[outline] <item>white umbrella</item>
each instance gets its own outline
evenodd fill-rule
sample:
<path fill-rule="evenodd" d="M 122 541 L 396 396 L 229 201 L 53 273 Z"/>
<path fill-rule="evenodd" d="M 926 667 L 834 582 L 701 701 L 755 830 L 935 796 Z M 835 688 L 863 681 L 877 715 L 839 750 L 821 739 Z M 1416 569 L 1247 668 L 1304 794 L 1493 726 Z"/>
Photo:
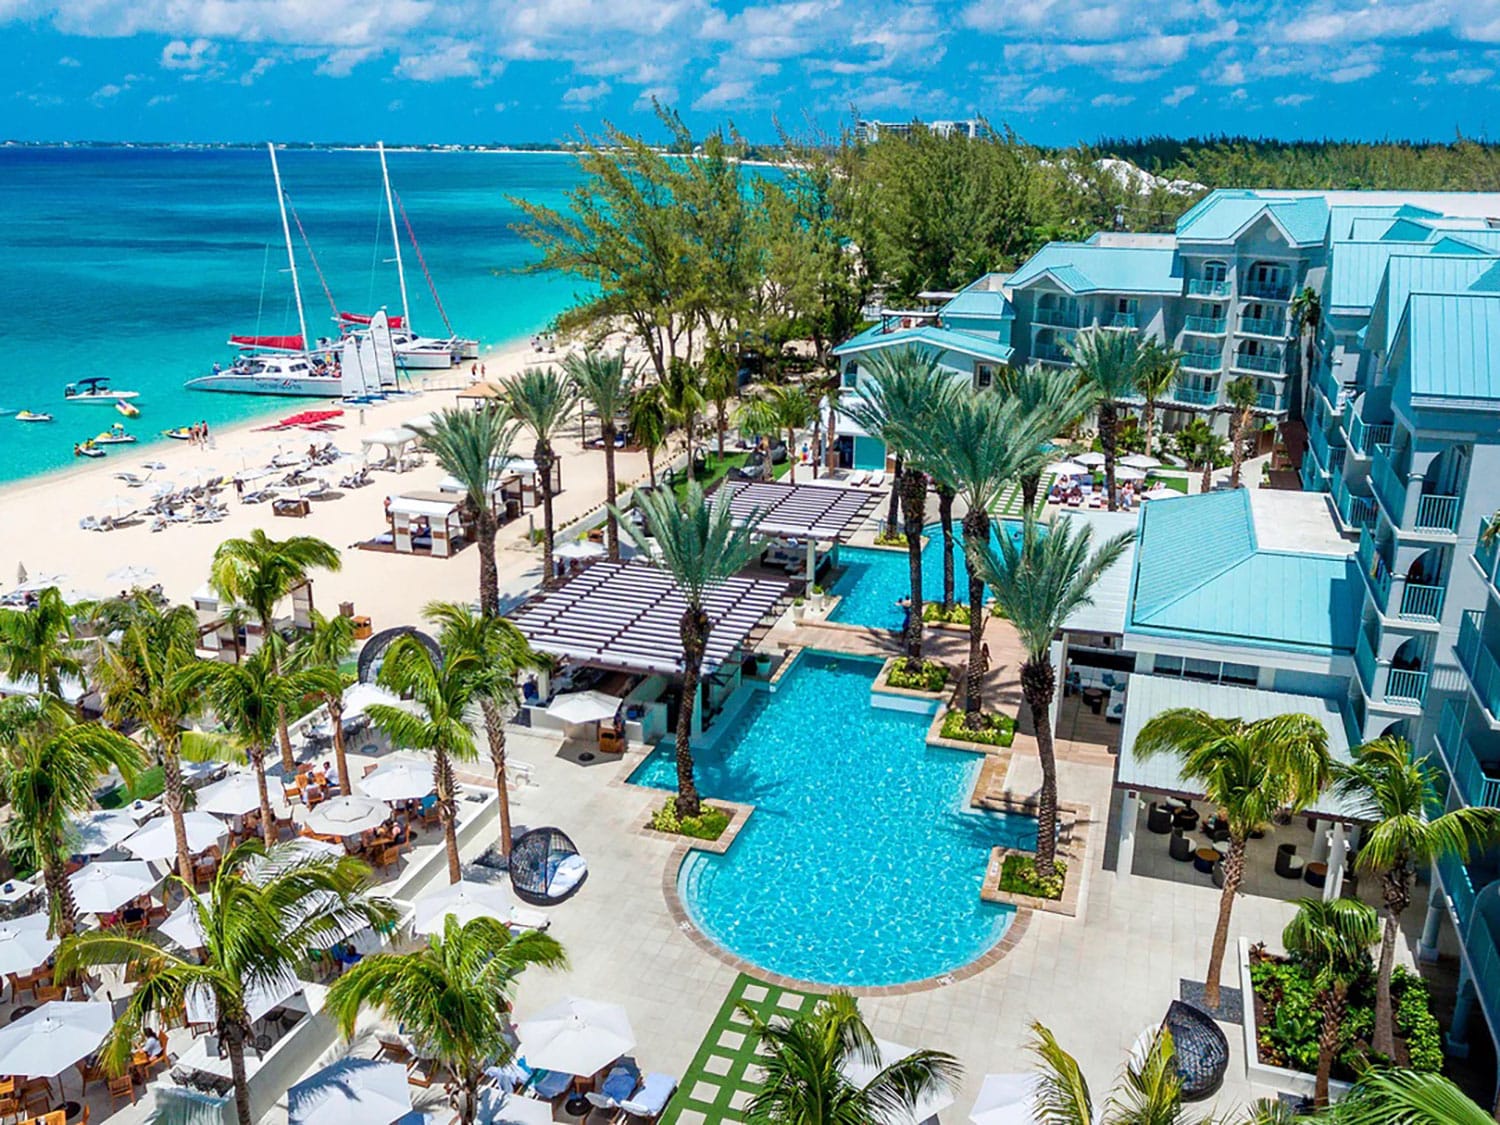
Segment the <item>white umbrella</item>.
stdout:
<path fill-rule="evenodd" d="M 435 423 L 435 416 L 431 413 L 422 413 L 402 423 L 402 427 L 419 433 L 433 427 Z"/>
<path fill-rule="evenodd" d="M 1043 472 L 1056 476 L 1071 477 L 1085 475 L 1090 471 L 1085 466 L 1073 461 L 1059 461 L 1048 464 Z"/>
<path fill-rule="evenodd" d="M 130 587 L 144 583 L 155 578 L 157 573 L 154 568 L 148 566 L 136 564 L 129 564 L 109 572 L 106 576 L 106 580 L 111 583 L 118 583 L 126 587 Z"/>
<path fill-rule="evenodd" d="M 1103 453 L 1090 451 L 1075 456 L 1070 459 L 1077 463 L 1092 468 L 1096 468 L 1105 464 L 1105 458 Z"/>
<path fill-rule="evenodd" d="M 369 797 L 353 796 L 341 796 L 323 802 L 309 812 L 306 819 L 306 825 L 314 831 L 327 835 L 350 836 L 379 827 L 392 817 L 391 809 L 384 803 Z"/>
<path fill-rule="evenodd" d="M 203 946 L 205 940 L 197 913 L 197 905 L 194 899 L 186 898 L 157 927 L 158 932 L 172 941 L 185 950 L 195 949 Z"/>
<path fill-rule="evenodd" d="M 195 485 L 200 485 L 222 475 L 220 471 L 210 466 L 189 467 L 183 471 L 184 479 Z"/>
<path fill-rule="evenodd" d="M 77 1061 L 94 1052 L 113 1027 L 114 1022 L 111 1005 L 107 1002 L 71 1001 L 50 1001 L 0 1030 L 0 1072 L 31 1077 L 48 1078 L 56 1076 L 71 1068 Z"/>
<path fill-rule="evenodd" d="M 132 498 L 121 496 L 113 496 L 100 501 L 98 507 L 99 514 L 114 518 L 123 518 L 137 511 L 139 506 L 138 502 Z"/>
<path fill-rule="evenodd" d="M 303 983 L 289 973 L 278 976 L 271 981 L 250 983 L 246 988 L 245 1002 L 248 1017 L 253 1023 L 291 997 L 302 991 Z M 205 986 L 191 986 L 185 996 L 185 1006 L 188 1023 L 214 1024 L 217 1019 L 217 1005 L 212 992 Z"/>
<path fill-rule="evenodd" d="M 411 1111 L 410 1091 L 405 1067 L 400 1064 L 350 1057 L 334 1062 L 288 1089 L 288 1125 L 387 1125 Z"/>
<path fill-rule="evenodd" d="M 18 562 L 17 569 L 17 576 L 16 580 L 18 584 L 25 584 L 28 579 L 28 573 L 23 562 Z"/>
<path fill-rule="evenodd" d="M 481 1090 L 479 1119 L 487 1125 L 550 1125 L 554 1120 L 551 1103 L 520 1094 L 503 1092 L 492 1087 Z"/>
<path fill-rule="evenodd" d="M 554 550 L 554 557 L 569 560 L 585 560 L 602 558 L 607 553 L 604 545 L 581 539 L 565 543 Z"/>
<path fill-rule="evenodd" d="M 159 880 L 144 861 L 135 860 L 115 862 L 93 862 L 68 877 L 76 907 L 81 914 L 108 914 L 154 888 Z"/>
<path fill-rule="evenodd" d="M 461 926 L 479 917 L 489 917 L 504 920 L 508 918 L 514 906 L 510 893 L 503 884 L 480 883 L 464 880 L 422 897 L 416 900 L 413 927 L 416 934 L 430 934 L 442 931 L 447 916 L 452 915 Z"/>
<path fill-rule="evenodd" d="M 913 1049 L 895 1042 L 876 1038 L 875 1043 L 879 1057 L 877 1063 L 871 1065 L 854 1055 L 846 1056 L 841 1068 L 845 1077 L 856 1086 L 865 1086 L 881 1071 L 913 1053 Z M 887 1114 L 886 1119 L 892 1125 L 915 1125 L 935 1116 L 954 1102 L 953 1094 L 947 1087 L 940 1087 L 921 1096 L 912 1113 L 896 1112 Z"/>
<path fill-rule="evenodd" d="M 154 483 L 148 493 L 155 499 L 161 499 L 172 495 L 177 489 L 175 482 L 169 479 L 164 479 Z"/>
<path fill-rule="evenodd" d="M 421 707 L 412 701 L 404 700 L 376 684 L 357 683 L 344 690 L 342 698 L 342 721 L 347 722 L 364 714 L 366 709 L 372 704 L 380 704 L 400 708 L 415 714 L 421 714 Z"/>
<path fill-rule="evenodd" d="M 585 723 L 613 718 L 623 704 L 623 699 L 594 690 L 588 690 L 557 695 L 547 708 L 547 714 L 566 723 Z"/>
<path fill-rule="evenodd" d="M 1135 468 L 1121 464 L 1116 466 L 1115 475 L 1117 481 L 1136 482 L 1143 481 L 1146 476 L 1145 472 Z"/>
<path fill-rule="evenodd" d="M 135 832 L 138 826 L 128 812 L 117 810 L 95 810 L 73 819 L 68 844 L 74 855 L 96 855 L 109 850 L 119 844 Z"/>
<path fill-rule="evenodd" d="M 48 938 L 47 933 L 50 920 L 45 911 L 8 920 L 0 924 L 0 974 L 13 973 L 26 973 L 44 963 L 59 943 L 57 938 Z"/>
<path fill-rule="evenodd" d="M 569 998 L 547 1008 L 536 1016 L 518 1025 L 519 1051 L 533 1069 L 553 1070 L 575 1075 L 593 1075 L 636 1046 L 634 1034 L 624 1008 L 615 1004 L 575 998 Z"/>
<path fill-rule="evenodd" d="M 233 816 L 245 814 L 259 809 L 259 793 L 257 783 L 253 775 L 237 772 L 230 774 L 220 781 L 204 787 L 197 794 L 196 802 L 198 810 L 215 814 Z"/>
<path fill-rule="evenodd" d="M 148 860 L 173 859 L 177 851 L 175 831 L 172 816 L 154 818 L 123 842 L 123 846 L 139 859 Z M 196 855 L 221 842 L 229 830 L 223 822 L 203 810 L 183 812 L 183 821 L 189 854 Z"/>
<path fill-rule="evenodd" d="M 1012 1074 L 990 1074 L 985 1076 L 980 1094 L 970 1112 L 969 1119 L 974 1125 L 1034 1125 L 1036 1106 L 1035 1102 L 1038 1080 L 1035 1074 L 1016 1073 Z"/>
<path fill-rule="evenodd" d="M 1122 458 L 1118 463 L 1136 469 L 1147 470 L 1160 467 L 1162 463 L 1158 458 L 1141 453 L 1135 453 Z"/>
<path fill-rule="evenodd" d="M 235 479 L 245 482 L 249 482 L 262 479 L 266 477 L 278 474 L 278 470 L 268 467 L 262 466 L 242 470 L 235 474 Z"/>
<path fill-rule="evenodd" d="M 435 787 L 431 770 L 400 762 L 392 762 L 379 767 L 361 780 L 359 786 L 365 796 L 385 802 L 399 801 L 424 797 L 433 792 Z"/>

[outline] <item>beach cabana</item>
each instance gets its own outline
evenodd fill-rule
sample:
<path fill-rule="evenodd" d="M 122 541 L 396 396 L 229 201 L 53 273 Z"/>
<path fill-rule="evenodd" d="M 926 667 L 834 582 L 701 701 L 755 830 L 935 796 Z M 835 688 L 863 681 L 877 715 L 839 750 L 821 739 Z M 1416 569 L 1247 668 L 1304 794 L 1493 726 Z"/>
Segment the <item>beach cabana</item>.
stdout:
<path fill-rule="evenodd" d="M 887 494 L 884 490 L 853 489 L 826 484 L 793 484 L 780 482 L 729 481 L 723 485 L 735 523 L 742 525 L 753 524 L 761 534 L 782 538 L 805 550 L 805 577 L 809 587 L 815 582 L 818 543 L 838 544 L 845 541 L 867 523 Z M 776 557 L 774 548 L 767 556 Z"/>
<path fill-rule="evenodd" d="M 448 493 L 423 491 L 392 497 L 388 511 L 392 524 L 393 548 L 398 553 L 425 553 L 435 557 L 450 557 L 463 535 L 462 499 Z"/>
<path fill-rule="evenodd" d="M 393 459 L 399 467 L 404 449 L 417 440 L 418 435 L 412 431 L 400 426 L 380 430 L 362 437 L 361 444 L 364 455 L 367 461 L 372 449 L 376 447 L 383 448 L 389 458 Z"/>

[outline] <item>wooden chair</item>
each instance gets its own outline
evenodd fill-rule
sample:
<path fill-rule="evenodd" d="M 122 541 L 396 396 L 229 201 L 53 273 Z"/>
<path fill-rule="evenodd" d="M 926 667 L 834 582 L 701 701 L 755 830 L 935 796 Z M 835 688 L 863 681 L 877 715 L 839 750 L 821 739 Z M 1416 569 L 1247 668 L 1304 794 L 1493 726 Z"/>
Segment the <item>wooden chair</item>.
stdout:
<path fill-rule="evenodd" d="M 34 996 L 39 1005 L 56 1000 L 64 999 L 64 989 L 57 985 L 50 984 L 42 985 L 38 984 L 34 990 Z"/>
<path fill-rule="evenodd" d="M 131 1074 L 127 1073 L 115 1078 L 108 1078 L 108 1089 L 111 1099 L 111 1110 L 120 1099 L 128 1099 L 133 1106 L 136 1101 L 135 1083 Z"/>
<path fill-rule="evenodd" d="M 383 844 L 372 850 L 370 860 L 371 865 L 381 871 L 398 867 L 400 862 L 400 844 L 392 842 Z"/>
<path fill-rule="evenodd" d="M 301 799 L 301 785 L 299 779 L 298 783 L 290 785 L 283 783 L 283 798 L 284 802 L 290 805 L 299 803 Z"/>
<path fill-rule="evenodd" d="M 407 1065 L 407 1084 L 425 1089 L 431 1087 L 438 1071 L 438 1065 L 435 1061 L 416 1058 L 412 1058 Z"/>
<path fill-rule="evenodd" d="M 13 1118 L 20 1119 L 22 1112 L 18 1097 L 12 1093 L 5 1095 L 0 1095 L 0 1120 L 9 1120 Z"/>
<path fill-rule="evenodd" d="M 412 1060 L 412 1056 L 406 1044 L 397 1036 L 387 1032 L 376 1032 L 376 1038 L 379 1045 L 376 1057 L 379 1061 L 395 1062 L 408 1065 Z"/>
<path fill-rule="evenodd" d="M 441 816 L 438 803 L 434 803 L 430 808 L 426 808 L 421 812 L 420 819 L 424 829 L 431 827 L 439 827 L 441 824 Z"/>
<path fill-rule="evenodd" d="M 52 1097 L 50 1089 L 31 1090 L 22 1096 L 22 1105 L 23 1111 L 27 1116 L 39 1118 L 50 1112 L 52 1108 Z"/>
<path fill-rule="evenodd" d="M 106 1077 L 102 1064 L 98 1062 L 92 1062 L 86 1058 L 75 1064 L 80 1076 L 82 1093 L 86 1097 L 90 1083 L 102 1080 Z"/>

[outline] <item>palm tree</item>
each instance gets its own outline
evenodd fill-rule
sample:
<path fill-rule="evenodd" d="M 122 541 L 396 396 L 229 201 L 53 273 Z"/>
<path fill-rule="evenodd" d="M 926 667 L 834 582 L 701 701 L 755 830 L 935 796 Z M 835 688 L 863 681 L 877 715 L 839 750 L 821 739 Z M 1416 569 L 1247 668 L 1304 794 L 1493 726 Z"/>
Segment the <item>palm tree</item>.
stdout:
<path fill-rule="evenodd" d="M 1050 419 L 1053 433 L 1067 430 L 1087 412 L 1093 401 L 1089 390 L 1080 384 L 1074 372 L 1033 364 L 1023 368 L 1003 367 L 998 370 L 996 391 L 1014 400 L 1026 415 L 1041 415 Z M 1020 474 L 1024 512 L 1036 511 L 1042 468 L 1056 456 L 1048 446 L 1039 444 L 1035 456 Z"/>
<path fill-rule="evenodd" d="M 624 350 L 617 353 L 590 351 L 569 356 L 562 362 L 577 394 L 587 401 L 599 415 L 605 458 L 608 557 L 612 560 L 619 560 L 619 525 L 612 510 L 617 494 L 615 459 L 616 419 L 629 408 L 635 371 L 626 365 Z"/>
<path fill-rule="evenodd" d="M 210 585 L 220 598 L 243 605 L 260 625 L 263 645 L 272 646 L 274 627 L 274 615 L 277 605 L 295 589 L 308 581 L 309 575 L 315 569 L 339 571 L 342 558 L 337 549 L 323 540 L 312 536 L 296 536 L 283 540 L 274 540 L 258 527 L 246 538 L 231 538 L 221 543 L 214 554 L 210 568 Z M 283 766 L 288 772 L 296 768 L 283 708 L 277 715 L 277 729 Z M 280 652 L 272 648 L 275 671 L 280 671 Z"/>
<path fill-rule="evenodd" d="M 1232 489 L 1240 487 L 1240 475 L 1245 453 L 1245 440 L 1253 415 L 1253 409 L 1259 397 L 1259 388 L 1256 380 L 1249 376 L 1241 376 L 1227 383 L 1226 394 L 1231 409 L 1230 432 L 1231 473 L 1229 484 Z"/>
<path fill-rule="evenodd" d="M 1399 1069 L 1377 1070 L 1366 1072 L 1346 1097 L 1336 1105 L 1317 1114 L 1312 1120 L 1337 1125 L 1494 1125 L 1494 1117 L 1464 1094 L 1451 1080 L 1439 1074 Z"/>
<path fill-rule="evenodd" d="M 725 455 L 725 442 L 730 418 L 729 403 L 737 396 L 739 388 L 737 368 L 729 353 L 721 347 L 710 347 L 706 352 L 702 372 L 702 391 L 705 402 L 714 405 L 716 416 L 717 455 L 721 461 Z"/>
<path fill-rule="evenodd" d="M 1318 291 L 1309 286 L 1304 286 L 1292 299 L 1289 310 L 1297 338 L 1304 344 L 1304 372 L 1310 376 L 1314 368 L 1318 334 L 1321 326 L 1322 316 L 1321 298 Z"/>
<path fill-rule="evenodd" d="M 669 416 L 660 384 L 651 384 L 640 389 L 633 395 L 628 408 L 627 417 L 632 441 L 643 449 L 647 456 L 649 481 L 652 488 L 656 488 L 656 456 L 666 443 Z"/>
<path fill-rule="evenodd" d="M 1429 767 L 1427 757 L 1416 758 L 1408 742 L 1388 736 L 1356 748 L 1350 763 L 1335 768 L 1335 791 L 1345 798 L 1355 819 L 1365 823 L 1355 867 L 1379 880 L 1386 914 L 1379 963 L 1372 1050 L 1390 1059 L 1394 1054 L 1394 1027 L 1391 980 L 1401 917 L 1410 904 L 1413 883 L 1419 871 L 1427 871 L 1433 863 L 1451 857 L 1465 862 L 1471 853 L 1500 843 L 1500 809 L 1460 807 L 1433 818 L 1428 810 L 1441 806 L 1436 771 Z"/>
<path fill-rule="evenodd" d="M 532 649 L 521 632 L 507 619 L 475 616 L 467 607 L 452 603 L 434 602 L 425 607 L 424 616 L 439 627 L 439 641 L 445 654 L 470 653 L 478 657 L 476 672 L 478 683 L 477 699 L 483 716 L 499 805 L 500 839 L 501 854 L 508 857 L 511 849 L 511 824 L 506 775 L 506 723 L 518 700 L 516 679 L 523 671 L 539 669 L 545 665 L 547 659 Z"/>
<path fill-rule="evenodd" d="M 1207 431 L 1196 444 L 1195 454 L 1201 465 L 1202 473 L 1200 484 L 1200 492 L 1206 493 L 1212 491 L 1213 485 L 1212 475 L 1219 460 L 1223 455 L 1225 446 L 1225 439 L 1220 435 L 1212 431 Z"/>
<path fill-rule="evenodd" d="M 499 614 L 498 575 L 495 550 L 498 521 L 493 505 L 493 483 L 498 468 L 509 458 L 517 427 L 502 411 L 448 408 L 434 415 L 430 425 L 423 428 L 423 442 L 443 469 L 460 483 L 464 492 L 464 507 L 473 524 L 479 553 L 479 599 L 482 611 L 490 616 Z"/>
<path fill-rule="evenodd" d="M 336 670 L 323 666 L 310 666 L 282 672 L 278 649 L 282 642 L 277 638 L 237 664 L 200 660 L 176 673 L 176 690 L 197 696 L 228 733 L 221 745 L 244 755 L 254 773 L 258 787 L 262 834 L 267 847 L 277 842 L 277 830 L 271 806 L 266 774 L 266 756 L 288 707 L 296 707 L 309 696 L 326 696 L 342 689 L 342 680 Z"/>
<path fill-rule="evenodd" d="M 199 896 L 188 882 L 180 887 L 191 900 L 204 941 L 200 960 L 181 956 L 145 937 L 114 931 L 90 931 L 67 940 L 58 952 L 58 967 L 65 972 L 106 965 L 136 967 L 139 979 L 102 1050 L 109 1072 L 123 1073 L 145 1028 L 181 1013 L 190 997 L 211 999 L 217 1033 L 228 1054 L 239 1125 L 254 1125 L 245 1062 L 246 1043 L 252 1038 L 249 999 L 254 992 L 289 990 L 308 951 L 327 948 L 366 927 L 390 925 L 396 915 L 388 903 L 367 894 L 369 869 L 353 857 L 312 856 L 279 848 L 268 852 L 252 840 L 230 850 L 207 893 Z"/>
<path fill-rule="evenodd" d="M 1112 1091 L 1101 1114 L 1096 1115 L 1091 1092 L 1078 1061 L 1059 1044 L 1052 1031 L 1040 1023 L 1034 1021 L 1028 1050 L 1036 1059 L 1037 1090 L 1034 1096 L 1036 1117 L 1055 1125 L 1175 1125 L 1185 1123 L 1180 1080 L 1175 1063 L 1175 1048 L 1170 1033 L 1163 1029 L 1153 1037 L 1144 1059 L 1127 1061 L 1121 1086 Z"/>
<path fill-rule="evenodd" d="M 811 425 L 817 416 L 816 406 L 803 387 L 792 385 L 774 385 L 766 388 L 756 401 L 757 408 L 752 416 L 755 420 L 754 429 L 778 431 L 785 433 L 790 482 L 795 483 L 796 461 L 796 433 Z"/>
<path fill-rule="evenodd" d="M 1075 341 L 1065 346 L 1081 384 L 1087 389 L 1097 410 L 1099 438 L 1105 459 L 1105 477 L 1109 511 L 1117 510 L 1115 473 L 1119 404 L 1136 393 L 1146 358 L 1138 336 L 1133 332 L 1091 328 L 1080 331 Z"/>
<path fill-rule="evenodd" d="M 125 599 L 101 604 L 95 615 L 97 625 L 108 638 L 96 667 L 106 720 L 113 725 L 136 724 L 150 736 L 163 767 L 163 800 L 174 827 L 179 875 L 191 879 L 192 861 L 183 820 L 185 789 L 182 773 L 183 725 L 196 708 L 192 693 L 182 690 L 177 673 L 197 662 L 198 625 L 196 612 L 188 606 L 161 607 L 149 594 L 138 591 Z"/>
<path fill-rule="evenodd" d="M 1116 563 L 1134 539 L 1134 531 L 1116 535 L 1093 552 L 1092 526 L 1066 518 L 1043 525 L 1028 511 L 1019 547 L 1009 535 L 999 536 L 999 556 L 987 545 L 970 566 L 975 566 L 1020 637 L 1028 656 L 1021 669 L 1021 687 L 1032 719 L 1043 776 L 1038 814 L 1036 865 L 1039 874 L 1050 876 L 1054 873 L 1057 817 L 1057 783 L 1050 709 L 1056 686 L 1050 651 L 1054 640 L 1073 614 L 1092 603 L 1092 590 L 1101 575 Z"/>
<path fill-rule="evenodd" d="M 534 459 L 541 482 L 543 509 L 543 550 L 544 558 L 543 587 L 549 587 L 555 583 L 553 551 L 554 535 L 553 494 L 555 455 L 552 441 L 576 405 L 577 400 L 571 384 L 552 369 L 527 368 L 507 385 L 505 400 L 512 415 L 530 430 L 535 438 Z"/>
<path fill-rule="evenodd" d="M 637 498 L 637 505 L 645 518 L 645 528 L 626 523 L 625 532 L 644 556 L 671 576 L 687 605 L 678 625 L 684 652 L 675 746 L 678 789 L 676 808 L 679 817 L 698 816 L 701 802 L 693 776 L 692 727 L 704 657 L 712 624 L 702 605 L 707 594 L 757 558 L 767 543 L 754 529 L 757 513 L 739 524 L 731 513 L 728 491 L 721 491 L 710 504 L 695 481 L 690 483 L 680 506 L 671 491 L 653 491 Z"/>
<path fill-rule="evenodd" d="M 72 816 L 89 809 L 101 775 L 114 767 L 129 784 L 144 761 L 141 747 L 123 735 L 97 723 L 81 721 L 63 701 L 46 694 L 34 698 L 16 697 L 0 701 L 0 788 L 7 796 L 12 810 L 6 829 L 8 848 L 30 855 L 43 874 L 43 882 L 48 894 L 51 932 L 65 936 L 75 931 L 78 918 L 65 868 L 70 851 L 67 842 Z"/>
<path fill-rule="evenodd" d="M 739 1005 L 759 1044 L 758 1061 L 765 1075 L 748 1105 L 746 1119 L 752 1125 L 852 1125 L 912 1118 L 917 1104 L 936 1093 L 957 1089 L 963 1072 L 957 1059 L 941 1050 L 920 1049 L 890 1063 L 882 1059 L 874 1036 L 850 994 L 841 990 L 823 998 L 809 1015 L 766 1020 L 749 1005 Z M 862 1084 L 850 1079 L 847 1071 L 858 1065 L 876 1070 L 872 1078 Z"/>
<path fill-rule="evenodd" d="M 38 593 L 36 604 L 21 610 L 0 613 L 0 673 L 13 681 L 36 680 L 39 690 L 61 699 L 64 679 L 76 679 L 82 675 L 83 667 L 73 624 L 73 614 L 57 587 L 46 587 Z"/>
<path fill-rule="evenodd" d="M 697 420 L 705 405 L 702 376 L 696 368 L 683 357 L 673 357 L 669 363 L 665 379 L 659 384 L 662 390 L 663 401 L 670 419 L 683 427 L 686 435 L 687 475 L 690 481 L 695 480 L 694 449 Z"/>
<path fill-rule="evenodd" d="M 347 764 L 345 739 L 342 726 L 344 690 L 348 687 L 339 666 L 355 646 L 355 630 L 353 619 L 342 614 L 327 617 L 314 610 L 312 614 L 312 628 L 294 643 L 290 655 L 290 663 L 294 670 L 313 669 L 331 670 L 334 674 L 323 676 L 323 689 L 317 694 L 329 714 L 332 741 L 341 794 L 352 794 L 352 783 Z"/>
<path fill-rule="evenodd" d="M 1349 987 L 1369 962 L 1368 948 L 1380 939 L 1380 926 L 1374 909 L 1358 899 L 1342 898 L 1325 902 L 1318 899 L 1299 899 L 1297 913 L 1282 933 L 1284 947 L 1311 971 L 1322 1017 L 1318 1040 L 1319 1051 L 1315 1082 L 1314 1105 L 1328 1105 L 1330 1075 L 1346 1009 Z"/>
<path fill-rule="evenodd" d="M 432 756 L 434 788 L 446 846 L 450 883 L 459 882 L 462 876 L 456 832 L 457 798 L 453 761 L 473 761 L 477 756 L 477 741 L 465 714 L 479 692 L 479 675 L 483 670 L 484 654 L 471 651 L 448 652 L 436 659 L 426 646 L 409 635 L 398 638 L 388 650 L 378 676 L 380 684 L 416 704 L 417 713 L 393 705 L 375 704 L 366 709 L 372 723 L 400 746 L 427 752 Z"/>
<path fill-rule="evenodd" d="M 1218 718 L 1198 709 L 1180 708 L 1161 712 L 1146 722 L 1136 740 L 1135 753 L 1142 761 L 1167 752 L 1176 756 L 1184 782 L 1195 783 L 1227 822 L 1230 835 L 1228 852 L 1223 861 L 1224 881 L 1206 981 L 1205 1002 L 1212 1010 L 1219 1006 L 1219 980 L 1225 954 L 1234 899 L 1243 880 L 1246 844 L 1252 833 L 1263 831 L 1278 814 L 1297 812 L 1317 796 L 1333 777 L 1323 724 L 1307 714 L 1284 714 L 1249 722 L 1236 718 Z"/>
<path fill-rule="evenodd" d="M 1151 456 L 1156 417 L 1156 405 L 1168 392 L 1178 376 L 1181 353 L 1151 337 L 1142 346 L 1144 357 L 1137 376 L 1136 389 L 1144 400 L 1142 412 L 1142 428 L 1144 432 L 1144 453 Z"/>
<path fill-rule="evenodd" d="M 371 1007 L 399 1025 L 423 1050 L 423 1054 L 446 1067 L 458 1087 L 458 1121 L 464 1125 L 474 1122 L 486 1069 L 508 1060 L 514 1048 L 508 1034 L 517 979 L 528 966 L 561 969 L 568 967 L 565 952 L 555 938 L 535 929 L 514 936 L 501 920 L 482 916 L 463 924 L 449 914 L 441 935 L 432 935 L 425 945 L 405 953 L 378 952 L 350 967 L 329 989 L 325 1009 L 346 1038 L 352 1036 L 361 1011 Z"/>

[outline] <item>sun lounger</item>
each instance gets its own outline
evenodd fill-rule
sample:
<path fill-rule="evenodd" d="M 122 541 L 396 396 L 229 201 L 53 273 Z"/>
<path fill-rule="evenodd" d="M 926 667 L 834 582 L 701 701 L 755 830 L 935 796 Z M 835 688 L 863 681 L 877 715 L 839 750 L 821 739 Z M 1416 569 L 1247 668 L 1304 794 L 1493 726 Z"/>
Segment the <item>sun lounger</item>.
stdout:
<path fill-rule="evenodd" d="M 518 905 L 513 906 L 506 920 L 507 926 L 513 930 L 546 930 L 550 925 L 550 917 L 539 910 Z"/>
<path fill-rule="evenodd" d="M 869 477 L 868 471 L 856 471 L 851 473 L 846 482 L 849 486 L 856 487 L 864 486 Z"/>
<path fill-rule="evenodd" d="M 79 529 L 89 531 L 100 531 L 107 530 L 99 521 L 96 517 L 91 516 L 87 516 L 79 519 Z"/>
<path fill-rule="evenodd" d="M 882 487 L 885 482 L 885 473 L 882 469 L 871 472 L 867 483 L 871 487 Z"/>
<path fill-rule="evenodd" d="M 572 1076 L 561 1072 L 547 1071 L 533 1072 L 529 1091 L 539 1098 L 550 1101 L 562 1096 L 571 1086 Z"/>
<path fill-rule="evenodd" d="M 123 481 L 129 488 L 136 488 L 144 486 L 147 482 L 146 478 L 140 477 L 133 473 L 127 472 L 119 472 L 114 474 L 115 479 Z"/>
<path fill-rule="evenodd" d="M 677 1086 L 677 1080 L 669 1075 L 657 1072 L 647 1075 L 638 1091 L 629 1098 L 621 1101 L 620 1108 L 629 1116 L 647 1121 L 654 1121 L 662 1114 Z"/>

